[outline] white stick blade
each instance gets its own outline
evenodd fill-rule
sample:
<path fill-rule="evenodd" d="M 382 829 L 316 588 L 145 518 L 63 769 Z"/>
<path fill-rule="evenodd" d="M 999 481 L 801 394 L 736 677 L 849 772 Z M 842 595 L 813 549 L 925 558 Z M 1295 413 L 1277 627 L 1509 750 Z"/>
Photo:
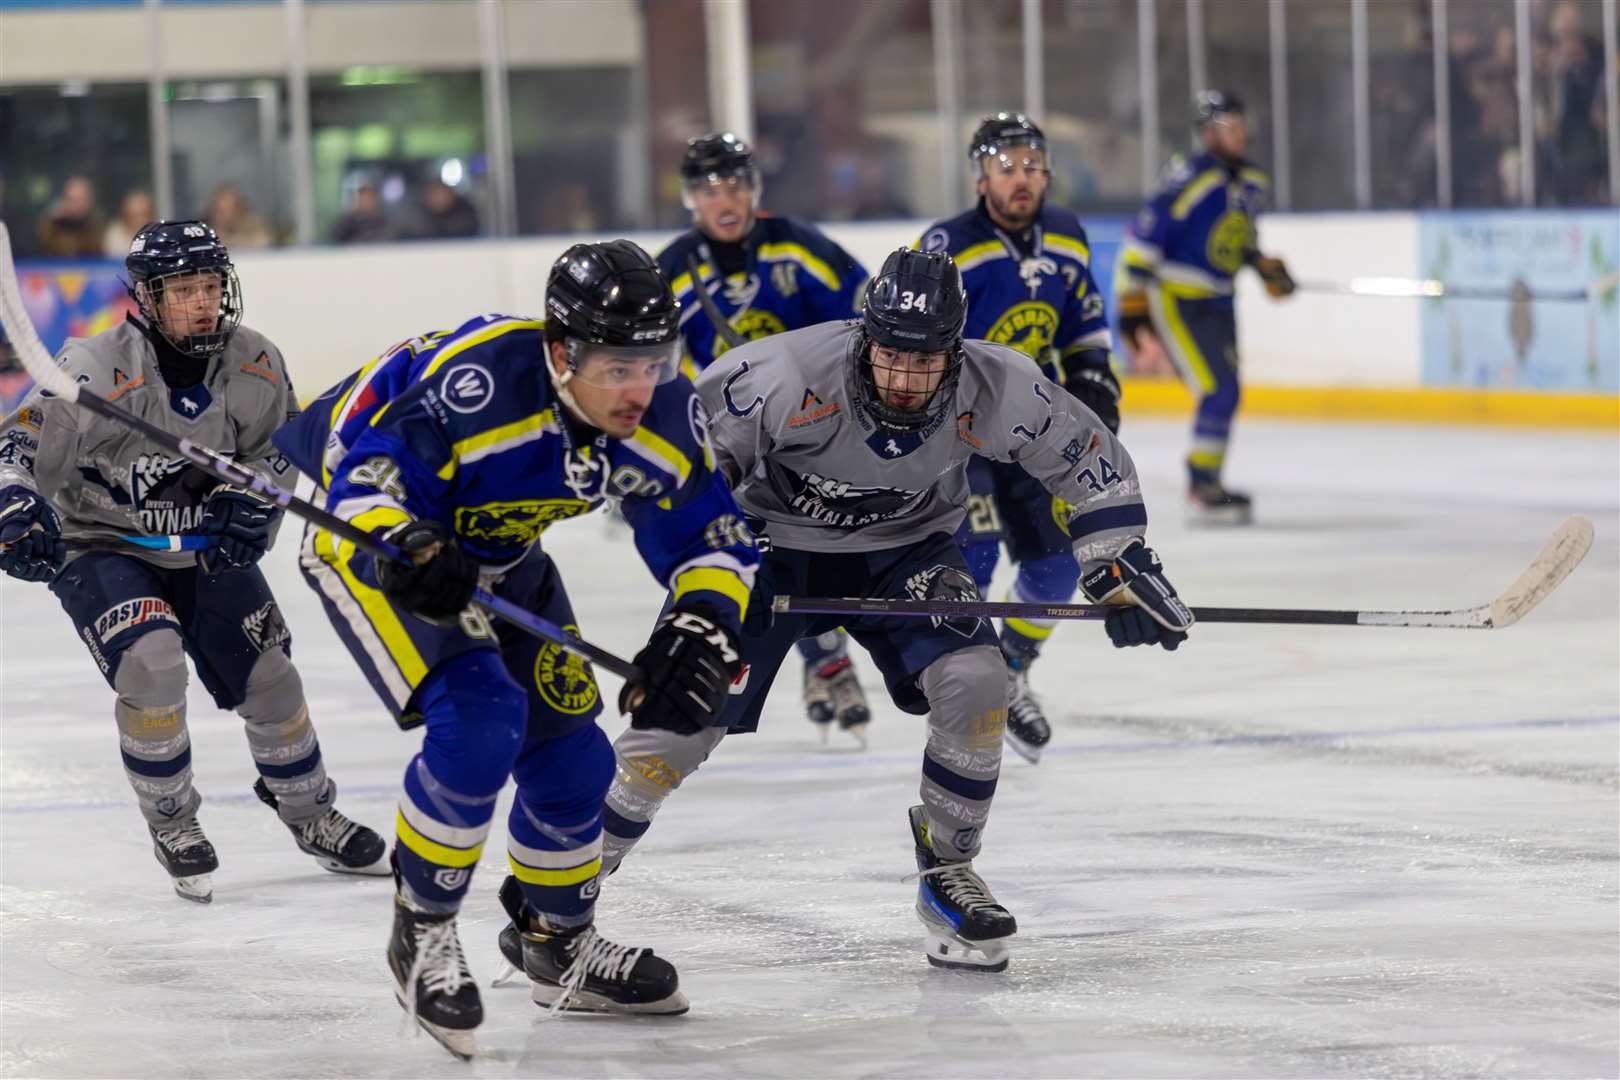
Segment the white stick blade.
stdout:
<path fill-rule="evenodd" d="M 23 365 L 35 382 L 47 390 L 68 401 L 76 401 L 80 385 L 56 367 L 49 352 L 40 340 L 21 300 L 8 230 L 4 223 L 0 221 L 0 323 Z"/>
<path fill-rule="evenodd" d="M 1578 515 L 1571 517 L 1560 525 L 1521 576 L 1491 603 L 1490 628 L 1501 628 L 1517 622 L 1563 582 L 1581 561 L 1591 547 L 1594 537 L 1594 528 L 1589 520 Z"/>

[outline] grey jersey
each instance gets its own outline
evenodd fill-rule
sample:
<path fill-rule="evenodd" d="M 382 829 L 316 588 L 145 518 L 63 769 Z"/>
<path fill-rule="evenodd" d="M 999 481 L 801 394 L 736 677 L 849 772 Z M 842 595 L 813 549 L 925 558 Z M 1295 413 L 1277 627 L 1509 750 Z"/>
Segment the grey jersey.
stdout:
<path fill-rule="evenodd" d="M 911 435 L 895 435 L 877 426 L 856 395 L 856 352 L 864 339 L 857 321 L 827 323 L 754 341 L 728 351 L 700 374 L 696 385 L 710 417 L 710 435 L 719 464 L 744 512 L 764 522 L 764 530 L 776 546 L 809 551 L 862 551 L 901 546 L 935 532 L 954 532 L 964 516 L 969 494 L 966 467 L 971 455 L 1019 463 L 1060 501 L 1052 511 L 1067 520 L 1077 556 L 1088 568 L 1111 559 L 1126 540 L 1143 535 L 1147 519 L 1131 457 L 1095 415 L 1044 376 L 1029 357 L 1008 347 L 970 339 L 951 405 L 932 426 Z"/>
<path fill-rule="evenodd" d="M 162 535 L 196 531 L 207 498 L 220 482 L 114 421 L 96 415 L 36 388 L 0 436 L 0 487 L 21 482 L 48 498 L 62 520 L 64 538 L 103 539 L 123 534 Z M 227 348 L 212 360 L 203 383 L 183 390 L 170 389 L 161 378 L 154 348 L 136 325 L 127 322 L 93 337 L 68 341 L 56 364 L 92 392 L 163 429 L 260 471 L 284 487 L 297 475 L 270 443 L 271 433 L 297 413 L 297 402 L 279 350 L 260 334 L 243 326 L 234 333 Z M 196 561 L 192 552 L 149 552 L 131 548 L 131 553 L 163 567 L 184 567 Z"/>

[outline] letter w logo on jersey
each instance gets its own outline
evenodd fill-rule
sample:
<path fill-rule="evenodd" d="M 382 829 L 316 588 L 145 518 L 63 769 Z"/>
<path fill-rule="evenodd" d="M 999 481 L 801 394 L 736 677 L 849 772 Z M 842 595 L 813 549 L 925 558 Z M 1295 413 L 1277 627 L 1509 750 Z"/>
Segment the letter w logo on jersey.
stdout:
<path fill-rule="evenodd" d="M 167 621 L 178 625 L 178 620 L 172 606 L 161 597 L 141 597 L 126 600 L 110 608 L 95 619 L 94 626 L 97 637 L 104 645 L 124 631 L 149 622 Z"/>

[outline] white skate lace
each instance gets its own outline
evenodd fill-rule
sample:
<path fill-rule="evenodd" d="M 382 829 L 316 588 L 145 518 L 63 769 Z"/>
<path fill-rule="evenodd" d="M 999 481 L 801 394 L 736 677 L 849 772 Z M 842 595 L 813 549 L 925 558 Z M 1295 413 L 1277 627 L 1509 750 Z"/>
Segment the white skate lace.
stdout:
<path fill-rule="evenodd" d="M 172 852 L 181 852 L 208 842 L 195 818 L 185 823 L 169 829 L 157 830 L 154 834 L 159 843 Z"/>
<path fill-rule="evenodd" d="M 1008 710 L 1016 724 L 1021 727 L 1040 726 L 1045 724 L 1045 718 L 1038 698 L 1029 688 L 1026 672 L 1017 672 L 1013 680 L 1013 690 Z"/>
<path fill-rule="evenodd" d="M 906 881 L 923 878 L 932 878 L 948 899 L 966 911 L 999 906 L 983 880 L 973 870 L 970 861 L 946 863 L 906 877 Z"/>
<path fill-rule="evenodd" d="M 459 991 L 463 983 L 472 981 L 456 931 L 454 917 L 442 921 L 419 923 L 414 927 L 415 955 L 406 979 L 410 992 L 410 1004 L 407 1021 L 414 1024 L 418 1017 L 418 1000 L 422 989 L 453 995 Z"/>
<path fill-rule="evenodd" d="M 328 809 L 320 818 L 302 827 L 300 831 L 305 842 L 340 855 L 349 841 L 360 828 L 358 824 L 334 809 Z"/>
<path fill-rule="evenodd" d="M 560 993 L 547 1012 L 552 1015 L 560 1013 L 589 976 L 594 974 L 610 981 L 625 981 L 647 947 L 630 947 L 615 944 L 600 936 L 593 926 L 585 929 L 572 944 L 573 960 L 559 980 Z"/>

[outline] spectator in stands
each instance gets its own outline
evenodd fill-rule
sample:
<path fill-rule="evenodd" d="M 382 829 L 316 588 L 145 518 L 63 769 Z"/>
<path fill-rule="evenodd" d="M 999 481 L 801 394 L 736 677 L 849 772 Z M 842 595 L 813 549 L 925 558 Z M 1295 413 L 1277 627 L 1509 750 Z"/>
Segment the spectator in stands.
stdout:
<path fill-rule="evenodd" d="M 1540 160 L 1546 171 L 1546 182 L 1538 185 L 1539 202 L 1561 205 L 1594 205 L 1604 202 L 1605 150 L 1602 123 L 1603 64 L 1601 42 L 1585 32 L 1580 7 L 1571 0 L 1562 0 L 1552 8 L 1548 24 L 1550 43 L 1546 49 L 1545 109 L 1539 110 L 1536 122 Z"/>
<path fill-rule="evenodd" d="M 409 235 L 413 239 L 435 239 L 478 235 L 479 226 L 477 213 L 474 207 L 453 189 L 435 177 L 429 180 L 425 186 L 417 222 Z"/>
<path fill-rule="evenodd" d="M 42 254 L 59 257 L 79 257 L 98 256 L 102 254 L 105 223 L 97 207 L 94 185 L 88 177 L 76 174 L 68 177 L 57 200 L 48 209 L 37 230 L 38 243 Z"/>
<path fill-rule="evenodd" d="M 215 189 L 202 216 L 204 221 L 213 228 L 227 248 L 234 252 L 248 249 L 268 247 L 273 243 L 272 235 L 263 218 L 254 211 L 235 183 L 224 183 Z"/>
<path fill-rule="evenodd" d="M 126 193 L 121 201 L 118 217 L 107 226 L 104 234 L 103 253 L 108 257 L 122 259 L 127 256 L 130 243 L 139 229 L 157 219 L 154 202 L 150 193 L 143 189 L 135 189 Z"/>
<path fill-rule="evenodd" d="M 373 184 L 363 184 L 356 190 L 349 210 L 338 219 L 333 228 L 332 237 L 334 242 L 341 244 L 385 242 L 393 238 L 393 233 L 382 203 L 379 191 Z"/>

